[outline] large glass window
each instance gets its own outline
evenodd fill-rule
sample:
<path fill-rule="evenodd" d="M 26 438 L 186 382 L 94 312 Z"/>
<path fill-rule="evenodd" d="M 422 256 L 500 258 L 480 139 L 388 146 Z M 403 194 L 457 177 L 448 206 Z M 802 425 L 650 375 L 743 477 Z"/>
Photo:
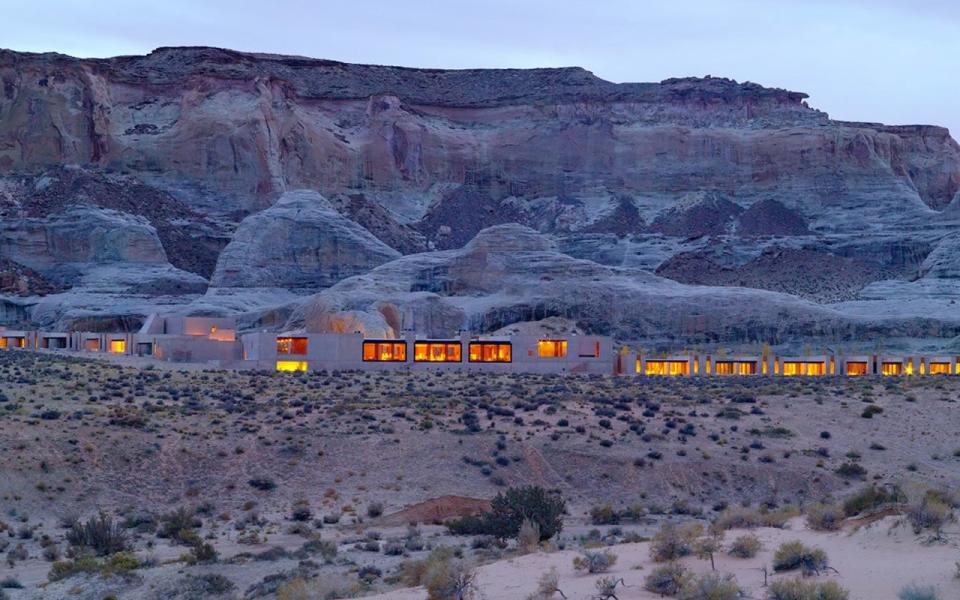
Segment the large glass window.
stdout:
<path fill-rule="evenodd" d="M 826 374 L 826 366 L 824 362 L 820 361 L 783 361 L 783 376 L 800 376 L 804 375 L 811 376 L 822 376 Z"/>
<path fill-rule="evenodd" d="M 461 344 L 458 342 L 415 342 L 414 347 L 414 360 L 417 362 L 461 362 L 462 358 L 461 353 Z"/>
<path fill-rule="evenodd" d="M 685 376 L 689 374 L 689 361 L 663 360 L 646 360 L 644 374 L 654 376 Z"/>
<path fill-rule="evenodd" d="M 538 343 L 538 356 L 541 358 L 561 358 L 566 356 L 568 344 L 566 340 L 540 340 Z"/>
<path fill-rule="evenodd" d="M 469 342 L 469 358 L 470 362 L 481 362 L 496 363 L 494 362 L 508 363 L 512 361 L 512 345 L 508 342 Z"/>
<path fill-rule="evenodd" d="M 96 352 L 100 350 L 100 343 L 98 339 L 88 339 L 84 341 L 84 350 L 89 351 Z"/>
<path fill-rule="evenodd" d="M 863 361 L 848 361 L 846 364 L 846 375 L 851 376 L 863 376 L 868 374 L 868 363 Z"/>
<path fill-rule="evenodd" d="M 929 373 L 932 375 L 938 374 L 942 374 L 949 375 L 951 372 L 951 364 L 948 362 L 930 362 L 929 367 Z"/>
<path fill-rule="evenodd" d="M 752 361 L 729 361 L 717 360 L 715 364 L 715 373 L 719 375 L 751 375 L 756 374 L 756 363 Z"/>
<path fill-rule="evenodd" d="M 126 348 L 126 344 L 125 340 L 109 340 L 109 352 L 114 353 L 124 353 Z"/>
<path fill-rule="evenodd" d="M 306 355 L 308 352 L 308 338 L 304 337 L 277 337 L 277 354 L 298 355 Z"/>
<path fill-rule="evenodd" d="M 363 341 L 363 361 L 390 362 L 406 362 L 406 343 L 394 341 L 385 340 L 383 341 Z"/>
<path fill-rule="evenodd" d="M 903 371 L 903 367 L 902 363 L 898 362 L 883 362 L 881 366 L 881 373 L 886 376 L 897 375 L 901 375 Z"/>

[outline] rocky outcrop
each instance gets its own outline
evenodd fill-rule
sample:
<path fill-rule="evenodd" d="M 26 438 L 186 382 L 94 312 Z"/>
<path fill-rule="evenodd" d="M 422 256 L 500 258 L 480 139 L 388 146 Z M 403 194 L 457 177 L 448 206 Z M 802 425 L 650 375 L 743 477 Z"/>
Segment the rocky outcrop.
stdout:
<path fill-rule="evenodd" d="M 526 304 L 500 304 L 506 289 L 494 278 L 468 275 L 480 266 L 516 285 L 569 295 L 569 288 L 547 284 L 532 270 L 519 275 L 498 264 L 503 255 L 464 247 L 483 232 L 509 222 L 528 226 L 556 246 L 542 251 L 555 258 L 530 263 L 552 278 L 559 263 L 578 269 L 588 262 L 595 278 L 634 282 L 621 291 L 631 297 L 679 284 L 649 274 L 658 272 L 730 297 L 734 286 L 781 290 L 829 305 L 829 319 L 867 318 L 889 292 L 904 313 L 950 315 L 943 307 L 924 304 L 922 288 L 948 300 L 952 288 L 936 266 L 950 259 L 930 253 L 960 225 L 960 148 L 944 128 L 835 121 L 805 103 L 805 94 L 709 77 L 614 85 L 582 69 L 431 70 L 361 65 L 206 48 L 161 48 L 145 56 L 91 59 L 0 51 L 0 220 L 8 226 L 3 256 L 63 284 L 101 286 L 104 266 L 156 265 L 140 283 L 123 274 L 108 296 L 92 296 L 80 289 L 48 296 L 35 309 L 49 323 L 83 318 L 95 303 L 114 303 L 104 321 L 126 311 L 136 320 L 140 304 L 164 294 L 167 307 L 197 307 L 205 312 L 253 310 L 255 326 L 280 326 L 296 303 L 290 292 L 260 286 L 286 286 L 301 293 L 354 286 L 354 275 L 421 264 L 401 302 L 413 319 L 439 330 L 453 323 L 500 327 L 511 318 L 541 320 L 554 301 L 541 294 Z M 152 227 L 157 262 L 144 262 L 147 251 L 131 224 L 89 248 L 39 249 L 36 238 L 78 207 L 117 211 Z M 315 319 L 323 328 L 338 311 L 352 310 L 365 327 L 391 326 L 393 283 L 380 296 L 352 309 L 335 305 Z M 653 331 L 584 301 L 581 325 L 626 336 Z M 285 216 L 285 192 L 310 189 L 329 199 L 301 228 Z M 489 312 L 448 299 L 459 287 L 491 295 Z M 795 277 L 805 256 L 821 268 L 804 283 Z M 656 320 L 671 336 L 690 329 L 674 317 Z M 452 265 L 440 266 L 444 254 L 430 251 L 467 252 Z M 215 287 L 198 299 L 199 279 L 210 278 Z M 558 310 L 577 312 L 564 297 Z M 123 299 L 121 289 L 145 295 Z"/>
<path fill-rule="evenodd" d="M 59 286 L 52 284 L 36 271 L 5 258 L 0 257 L 0 294 L 5 294 L 17 296 L 42 296 L 60 290 Z"/>
<path fill-rule="evenodd" d="M 338 213 L 327 200 L 318 193 L 304 190 L 285 193 L 272 207 L 246 218 L 239 226 L 232 240 L 220 257 L 210 284 L 216 287 L 272 287 L 317 290 L 330 286 L 342 279 L 366 272 L 379 265 L 399 257 L 400 253 L 386 245 L 361 226 Z"/>

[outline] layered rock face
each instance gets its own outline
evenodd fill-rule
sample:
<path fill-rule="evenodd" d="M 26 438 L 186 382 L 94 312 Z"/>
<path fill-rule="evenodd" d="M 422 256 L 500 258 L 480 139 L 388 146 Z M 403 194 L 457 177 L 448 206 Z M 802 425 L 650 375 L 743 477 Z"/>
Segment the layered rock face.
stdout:
<path fill-rule="evenodd" d="M 400 257 L 400 253 L 382 242 L 361 226 L 338 213 L 326 199 L 312 191 L 285 192 L 271 208 L 244 219 L 229 244 L 221 254 L 211 282 L 216 287 L 273 287 L 315 290 L 327 287 L 344 278 L 364 273 L 381 264 Z"/>
<path fill-rule="evenodd" d="M 795 298 L 764 318 L 806 324 L 807 299 L 855 321 L 879 314 L 884 328 L 900 309 L 904 321 L 925 316 L 944 328 L 952 327 L 951 235 L 960 223 L 960 148 L 944 128 L 839 122 L 805 104 L 805 94 L 716 78 L 667 80 L 659 83 L 612 84 L 578 68 L 452 71 L 371 66 L 207 48 L 161 48 L 147 55 L 93 60 L 0 51 L 0 215 L 13 217 L 0 256 L 73 286 L 93 267 L 49 272 L 42 262 L 96 265 L 38 248 L 39 230 L 56 238 L 74 206 L 108 209 L 146 220 L 163 253 L 154 255 L 167 276 L 188 271 L 214 287 L 199 299 L 197 284 L 178 296 L 182 311 L 250 310 L 281 323 L 292 302 L 275 289 L 332 290 L 402 254 L 435 257 L 472 245 L 479 232 L 516 222 L 544 236 L 556 251 L 593 264 L 596 279 L 627 277 L 640 287 L 672 293 L 654 272 L 692 286 L 726 286 L 787 292 Z M 435 297 L 408 297 L 382 322 L 393 322 L 425 302 L 441 311 L 431 319 L 491 328 L 553 316 L 506 309 L 504 318 L 482 317 Z M 578 326 L 623 336 L 680 335 L 685 327 L 663 317 L 660 332 L 605 314 L 617 310 L 597 304 L 597 314 L 580 314 Z M 413 294 L 461 294 L 447 285 L 494 296 L 505 293 L 495 276 L 446 279 L 427 270 L 419 274 Z M 144 264 L 147 249 L 131 221 L 105 239 L 114 266 Z M 67 291 L 35 305 L 47 322 L 70 326 L 68 313 L 93 310 L 86 299 L 78 308 Z M 119 316 L 138 310 L 122 288 L 112 301 Z M 293 209 L 289 192 L 313 189 L 329 202 L 299 200 Z M 718 340 L 750 337 L 728 324 L 713 327 Z M 566 294 L 527 270 L 527 284 Z M 364 306 L 356 318 L 380 320 Z M 70 241 L 71 252 L 89 252 L 81 243 Z M 385 282 L 384 300 L 396 290 Z M 823 335 L 812 324 L 806 335 Z"/>

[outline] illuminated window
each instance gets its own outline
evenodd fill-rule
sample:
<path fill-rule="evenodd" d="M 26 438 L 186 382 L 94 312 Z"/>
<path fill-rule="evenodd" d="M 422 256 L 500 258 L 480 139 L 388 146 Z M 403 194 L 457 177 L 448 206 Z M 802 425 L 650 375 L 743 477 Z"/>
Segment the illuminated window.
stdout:
<path fill-rule="evenodd" d="M 512 347 L 510 343 L 502 342 L 470 342 L 468 347 L 469 351 L 469 362 L 508 363 L 512 361 Z"/>
<path fill-rule="evenodd" d="M 929 367 L 929 374 L 934 375 L 940 374 L 949 375 L 951 372 L 951 364 L 948 362 L 930 362 Z"/>
<path fill-rule="evenodd" d="M 824 362 L 820 361 L 783 361 L 783 376 L 822 376 L 826 374 L 826 366 Z"/>
<path fill-rule="evenodd" d="M 414 347 L 414 362 L 461 362 L 461 344 L 457 342 L 415 342 Z"/>
<path fill-rule="evenodd" d="M 100 343 L 98 339 L 88 339 L 84 341 L 84 350 L 89 351 L 95 352 L 100 350 Z"/>
<path fill-rule="evenodd" d="M 898 362 L 883 362 L 881 366 L 881 373 L 886 376 L 901 375 L 903 371 L 903 367 L 902 363 Z"/>
<path fill-rule="evenodd" d="M 751 375 L 756 374 L 756 363 L 752 361 L 723 361 L 717 360 L 715 366 L 715 373 L 719 375 Z"/>
<path fill-rule="evenodd" d="M 308 339 L 305 337 L 277 337 L 277 354 L 298 355 L 306 355 L 308 352 Z"/>
<path fill-rule="evenodd" d="M 307 371 L 308 363 L 305 361 L 277 361 L 276 366 L 276 370 L 280 372 L 303 372 Z"/>
<path fill-rule="evenodd" d="M 389 362 L 406 362 L 406 343 L 393 341 L 363 341 L 363 361 Z"/>
<path fill-rule="evenodd" d="M 114 353 L 124 353 L 126 348 L 126 344 L 125 340 L 109 340 L 109 352 Z"/>
<path fill-rule="evenodd" d="M 904 373 L 907 375 L 913 376 L 914 372 L 913 364 L 912 360 L 907 360 L 904 369 Z"/>
<path fill-rule="evenodd" d="M 645 375 L 660 376 L 685 376 L 689 374 L 689 361 L 653 360 L 647 360 L 644 373 Z"/>
<path fill-rule="evenodd" d="M 851 376 L 863 376 L 868 374 L 868 363 L 863 361 L 848 361 L 846 364 L 846 375 Z"/>
<path fill-rule="evenodd" d="M 712 367 L 711 358 L 707 357 L 705 364 L 705 373 L 709 375 L 712 371 Z"/>
<path fill-rule="evenodd" d="M 567 352 L 567 341 L 563 340 L 540 340 L 538 343 L 538 356 L 541 358 L 561 358 L 566 356 Z"/>
<path fill-rule="evenodd" d="M 762 361 L 762 374 L 764 375 L 768 375 L 768 371 L 769 367 L 768 362 L 765 357 Z"/>
<path fill-rule="evenodd" d="M 214 325 L 210 327 L 210 332 L 211 334 L 215 334 L 217 331 L 217 327 Z"/>
<path fill-rule="evenodd" d="M 0 337 L 0 349 L 6 349 L 8 346 L 7 338 Z"/>

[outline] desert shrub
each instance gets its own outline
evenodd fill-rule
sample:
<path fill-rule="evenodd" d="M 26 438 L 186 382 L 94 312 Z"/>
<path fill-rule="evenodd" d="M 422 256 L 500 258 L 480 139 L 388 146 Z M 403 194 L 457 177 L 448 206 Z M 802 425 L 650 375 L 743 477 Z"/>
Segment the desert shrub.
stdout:
<path fill-rule="evenodd" d="M 87 549 L 93 552 L 98 556 L 106 556 L 118 552 L 124 551 L 127 547 L 126 537 L 121 527 L 103 513 L 99 513 L 98 517 L 94 517 L 85 522 L 76 522 L 67 533 L 66 538 L 69 544 L 73 547 Z"/>
<path fill-rule="evenodd" d="M 864 408 L 861 414 L 861 417 L 868 419 L 872 418 L 874 415 L 883 413 L 883 409 L 876 405 L 871 404 Z"/>
<path fill-rule="evenodd" d="M 723 530 L 734 529 L 751 529 L 759 527 L 768 527 L 783 528 L 788 520 L 798 514 L 796 507 L 787 506 L 776 510 L 765 509 L 754 509 L 747 507 L 728 507 L 718 516 L 714 523 Z"/>
<path fill-rule="evenodd" d="M 455 551 L 448 547 L 443 546 L 433 549 L 425 559 L 405 561 L 400 568 L 400 579 L 403 584 L 408 587 L 413 587 L 420 586 L 425 584 L 427 574 L 435 564 L 452 560 L 455 555 Z"/>
<path fill-rule="evenodd" d="M 191 547 L 190 552 L 184 556 L 185 562 L 192 565 L 216 562 L 218 558 L 218 554 L 212 545 L 198 539 Z"/>
<path fill-rule="evenodd" d="M 248 484 L 252 487 L 258 490 L 267 492 L 276 489 L 277 485 L 272 479 L 265 477 L 256 477 L 248 480 Z"/>
<path fill-rule="evenodd" d="M 356 582 L 352 582 L 343 575 L 335 573 L 329 573 L 307 579 L 299 577 L 281 585 L 276 590 L 276 600 L 322 600 L 354 597 L 358 591 Z"/>
<path fill-rule="evenodd" d="M 596 506 L 592 508 L 590 513 L 591 523 L 594 525 L 615 525 L 620 523 L 620 514 L 609 505 L 605 505 L 601 506 Z"/>
<path fill-rule="evenodd" d="M 539 545 L 540 539 L 540 535 L 539 526 L 534 522 L 528 519 L 524 519 L 522 523 L 517 537 L 518 543 L 518 548 L 525 553 L 530 553 L 536 551 Z"/>
<path fill-rule="evenodd" d="M 659 562 L 671 561 L 692 554 L 696 538 L 702 534 L 702 526 L 697 523 L 690 523 L 682 526 L 678 526 L 672 523 L 664 523 L 652 539 L 650 545 L 650 554 L 654 561 Z"/>
<path fill-rule="evenodd" d="M 368 517 L 372 518 L 376 518 L 381 517 L 384 511 L 384 507 L 382 503 L 378 502 L 373 502 L 368 505 L 367 509 L 367 513 Z"/>
<path fill-rule="evenodd" d="M 857 463 L 845 462 L 838 467 L 835 471 L 840 477 L 847 479 L 863 479 L 866 477 L 867 473 L 866 469 Z"/>
<path fill-rule="evenodd" d="M 529 486 L 509 489 L 497 495 L 491 502 L 491 510 L 479 516 L 468 516 L 448 523 L 448 530 L 457 535 L 492 535 L 502 539 L 517 537 L 524 519 L 528 519 L 539 527 L 541 541 L 549 539 L 561 531 L 563 523 L 563 515 L 566 509 L 565 501 L 556 493 L 537 486 Z"/>
<path fill-rule="evenodd" d="M 848 600 L 850 594 L 833 581 L 818 582 L 814 581 L 807 581 L 798 578 L 775 581 L 768 588 L 767 600 Z"/>
<path fill-rule="evenodd" d="M 900 589 L 897 596 L 899 600 L 940 600 L 940 595 L 934 586 L 911 584 Z"/>
<path fill-rule="evenodd" d="M 80 557 L 75 560 L 59 561 L 53 563 L 48 574 L 48 580 L 52 582 L 61 580 L 80 573 L 93 573 L 98 572 L 101 566 L 95 557 L 89 555 Z"/>
<path fill-rule="evenodd" d="M 591 551 L 587 550 L 577 557 L 573 558 L 573 566 L 578 571 L 585 571 L 592 574 L 607 572 L 617 561 L 617 556 L 609 551 Z"/>
<path fill-rule="evenodd" d="M 669 563 L 655 568 L 644 580 L 644 589 L 662 596 L 674 596 L 679 593 L 684 584 L 688 578 L 687 570 L 678 563 Z"/>
<path fill-rule="evenodd" d="M 432 565 L 425 575 L 425 587 L 428 594 L 428 600 L 467 600 L 477 597 L 478 591 L 475 580 L 475 573 L 460 560 L 455 559 L 438 562 Z"/>
<path fill-rule="evenodd" d="M 828 559 L 826 554 L 822 549 L 807 547 L 799 541 L 784 542 L 776 549 L 773 559 L 773 567 L 775 571 L 784 571 L 800 569 L 804 575 L 819 574 L 828 567 Z"/>
<path fill-rule="evenodd" d="M 7 589 L 22 589 L 23 585 L 15 578 L 11 576 L 7 576 L 0 580 L 0 588 Z"/>
<path fill-rule="evenodd" d="M 732 543 L 728 552 L 732 556 L 740 558 L 754 558 L 761 548 L 761 543 L 758 537 L 752 534 L 746 534 L 736 538 Z"/>
<path fill-rule="evenodd" d="M 697 576 L 689 577 L 684 580 L 677 596 L 678 600 L 736 600 L 741 597 L 742 592 L 732 575 L 722 575 L 712 572 Z"/>
<path fill-rule="evenodd" d="M 157 533 L 157 537 L 172 539 L 181 543 L 192 543 L 195 539 L 194 529 L 201 526 L 202 522 L 197 518 L 193 512 L 183 507 L 160 516 L 160 527 Z"/>
<path fill-rule="evenodd" d="M 914 532 L 918 534 L 925 530 L 932 530 L 938 538 L 942 529 L 945 524 L 953 519 L 952 510 L 949 506 L 935 497 L 925 496 L 920 502 L 910 505 L 907 510 L 907 518 L 913 528 Z"/>
<path fill-rule="evenodd" d="M 601 577 L 594 583 L 597 591 L 593 598 L 596 600 L 618 600 L 616 593 L 616 589 L 618 585 L 625 585 L 622 578 L 606 577 Z"/>
<path fill-rule="evenodd" d="M 844 510 L 838 506 L 823 504 L 812 504 L 806 508 L 806 522 L 811 529 L 818 531 L 834 531 L 840 528 L 844 517 Z"/>
<path fill-rule="evenodd" d="M 844 514 L 849 517 L 865 512 L 878 509 L 886 505 L 907 502 L 906 496 L 898 486 L 893 485 L 886 488 L 882 488 L 875 485 L 870 485 L 862 489 L 848 498 L 843 505 Z"/>
<path fill-rule="evenodd" d="M 543 573 L 538 581 L 538 586 L 536 590 L 528 596 L 526 600 L 554 600 L 558 594 L 562 597 L 566 597 L 559 588 L 559 575 L 556 567 L 552 567 L 549 571 Z"/>

